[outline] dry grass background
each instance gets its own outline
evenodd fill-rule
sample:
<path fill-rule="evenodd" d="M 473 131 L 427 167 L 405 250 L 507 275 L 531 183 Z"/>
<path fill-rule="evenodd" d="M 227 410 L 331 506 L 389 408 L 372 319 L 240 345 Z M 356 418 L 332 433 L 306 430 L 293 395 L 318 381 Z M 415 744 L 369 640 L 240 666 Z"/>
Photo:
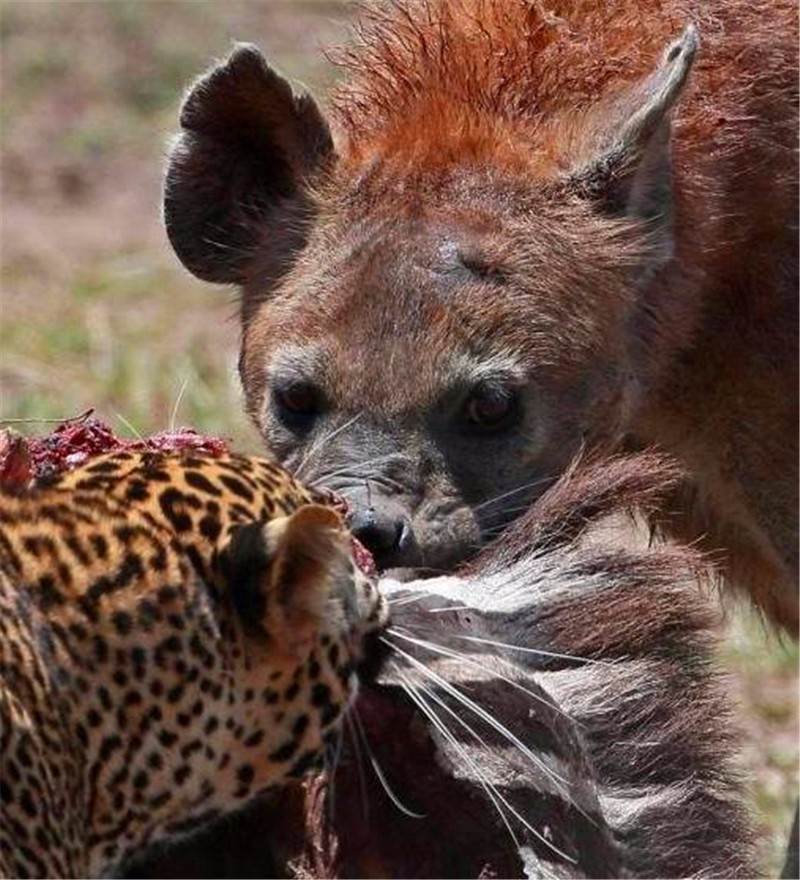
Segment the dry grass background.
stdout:
<path fill-rule="evenodd" d="M 122 433 L 147 433 L 180 423 L 231 437 L 240 449 L 257 450 L 258 440 L 242 415 L 235 369 L 237 330 L 232 292 L 200 284 L 185 274 L 169 251 L 160 223 L 161 168 L 168 136 L 175 126 L 177 105 L 184 85 L 214 58 L 225 54 L 233 39 L 257 42 L 284 72 L 322 93 L 335 76 L 320 48 L 341 40 L 353 8 L 342 2 L 245 2 L 241 0 L 116 0 L 108 1 L 3 0 L 0 4 L 1 73 L 0 111 L 2 296 L 0 300 L 0 419 L 40 419 L 73 415 L 93 406 Z M 746 734 L 742 760 L 752 784 L 753 803 L 761 829 L 765 872 L 775 877 L 798 784 L 797 648 L 768 637 L 752 614 L 733 614 L 724 649 Z"/>

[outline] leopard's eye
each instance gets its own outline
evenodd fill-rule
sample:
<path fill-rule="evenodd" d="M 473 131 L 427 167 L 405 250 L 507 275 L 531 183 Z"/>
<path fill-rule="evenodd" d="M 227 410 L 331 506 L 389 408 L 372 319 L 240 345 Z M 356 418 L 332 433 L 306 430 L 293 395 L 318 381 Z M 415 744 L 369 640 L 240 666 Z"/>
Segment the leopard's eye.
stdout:
<path fill-rule="evenodd" d="M 518 411 L 518 396 L 515 389 L 511 387 L 485 384 L 476 386 L 465 404 L 465 419 L 469 426 L 484 431 L 498 431 L 510 426 L 516 419 Z"/>
<path fill-rule="evenodd" d="M 323 400 L 320 390 L 309 384 L 296 382 L 273 389 L 273 406 L 277 416 L 288 427 L 294 430 L 309 430 L 316 418 L 323 412 Z"/>

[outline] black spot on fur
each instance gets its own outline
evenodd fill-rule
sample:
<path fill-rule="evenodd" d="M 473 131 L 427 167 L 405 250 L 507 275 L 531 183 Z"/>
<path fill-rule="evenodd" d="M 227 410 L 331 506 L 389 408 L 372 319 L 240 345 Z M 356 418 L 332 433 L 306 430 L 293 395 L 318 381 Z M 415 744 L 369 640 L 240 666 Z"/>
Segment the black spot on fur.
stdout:
<path fill-rule="evenodd" d="M 197 471 L 186 470 L 184 473 L 184 479 L 188 485 L 206 494 L 214 497 L 218 497 L 222 495 L 221 490 L 216 486 L 203 474 Z"/>
<path fill-rule="evenodd" d="M 168 487 L 161 492 L 159 496 L 159 505 L 163 513 L 177 534 L 189 531 L 192 527 L 192 519 L 184 510 L 186 503 L 186 496 L 174 487 Z"/>
<path fill-rule="evenodd" d="M 201 535 L 212 543 L 217 541 L 222 530 L 222 526 L 218 518 L 213 516 L 204 516 L 200 519 L 198 527 Z"/>
<path fill-rule="evenodd" d="M 38 812 L 33 798 L 29 789 L 24 789 L 20 794 L 18 801 L 26 815 L 32 818 L 36 817 Z"/>
<path fill-rule="evenodd" d="M 288 741 L 269 754 L 269 760 L 280 763 L 284 763 L 290 760 L 296 752 L 298 748 L 298 743 L 295 739 Z"/>
<path fill-rule="evenodd" d="M 106 538 L 100 534 L 93 534 L 89 536 L 89 542 L 98 558 L 101 560 L 105 560 L 108 556 L 108 546 Z"/>
<path fill-rule="evenodd" d="M 317 683 L 312 687 L 311 694 L 311 699 L 312 705 L 319 708 L 329 706 L 331 702 L 331 692 L 329 686 L 323 683 Z"/>
<path fill-rule="evenodd" d="M 130 479 L 125 490 L 125 498 L 129 501 L 145 501 L 150 497 L 147 485 L 143 480 L 134 479 Z"/>
<path fill-rule="evenodd" d="M 178 736 L 172 732 L 167 730 L 163 730 L 158 733 L 158 738 L 161 744 L 166 748 L 171 748 L 176 743 Z"/>
<path fill-rule="evenodd" d="M 118 610 L 112 614 L 112 622 L 118 633 L 122 635 L 126 635 L 131 631 L 132 625 L 132 618 L 126 611 Z"/>
<path fill-rule="evenodd" d="M 224 474 L 220 476 L 220 480 L 229 491 L 243 499 L 248 503 L 252 503 L 255 499 L 252 489 L 236 477 Z"/>
<path fill-rule="evenodd" d="M 136 772 L 132 780 L 132 784 L 135 789 L 143 790 L 149 784 L 149 776 L 144 770 Z"/>
<path fill-rule="evenodd" d="M 245 739 L 243 743 L 244 746 L 250 748 L 260 745 L 264 738 L 264 731 L 256 731 Z"/>
<path fill-rule="evenodd" d="M 114 734 L 103 739 L 98 754 L 100 762 L 107 762 L 111 755 L 122 747 L 122 740 L 119 735 Z"/>
<path fill-rule="evenodd" d="M 259 631 L 261 622 L 264 618 L 266 607 L 266 594 L 264 588 L 264 580 L 269 567 L 269 556 L 262 525 L 257 522 L 234 529 L 228 544 L 219 557 L 219 565 L 220 571 L 228 586 L 231 600 L 243 624 L 247 629 Z"/>
<path fill-rule="evenodd" d="M 166 585 L 159 588 L 156 595 L 158 602 L 165 605 L 169 604 L 177 599 L 179 595 L 178 591 L 174 586 Z"/>
<path fill-rule="evenodd" d="M 243 784 L 248 785 L 252 783 L 254 776 L 254 770 L 251 764 L 242 764 L 237 770 L 237 779 Z"/>

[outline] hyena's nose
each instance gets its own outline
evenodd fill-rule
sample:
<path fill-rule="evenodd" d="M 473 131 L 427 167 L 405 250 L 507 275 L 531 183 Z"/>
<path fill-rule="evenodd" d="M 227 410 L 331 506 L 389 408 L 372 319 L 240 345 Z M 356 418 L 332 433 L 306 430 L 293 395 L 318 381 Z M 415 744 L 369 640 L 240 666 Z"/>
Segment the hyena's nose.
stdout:
<path fill-rule="evenodd" d="M 391 509 L 369 506 L 355 511 L 350 520 L 349 527 L 353 534 L 372 554 L 379 571 L 391 567 L 413 565 L 416 552 L 416 543 L 408 520 Z"/>

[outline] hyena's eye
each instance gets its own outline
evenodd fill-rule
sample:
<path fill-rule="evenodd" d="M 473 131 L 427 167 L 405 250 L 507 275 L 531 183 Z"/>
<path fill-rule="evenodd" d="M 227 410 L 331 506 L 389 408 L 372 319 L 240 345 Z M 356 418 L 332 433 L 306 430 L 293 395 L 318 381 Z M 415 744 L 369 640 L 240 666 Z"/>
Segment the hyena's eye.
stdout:
<path fill-rule="evenodd" d="M 279 420 L 292 430 L 304 431 L 310 429 L 314 422 L 323 411 L 323 399 L 319 390 L 308 383 L 294 383 L 273 387 L 273 408 Z"/>
<path fill-rule="evenodd" d="M 519 398 L 516 390 L 506 385 L 486 384 L 480 384 L 473 390 L 465 405 L 465 420 L 473 428 L 485 431 L 497 431 L 511 427 L 516 422 L 519 412 Z"/>

